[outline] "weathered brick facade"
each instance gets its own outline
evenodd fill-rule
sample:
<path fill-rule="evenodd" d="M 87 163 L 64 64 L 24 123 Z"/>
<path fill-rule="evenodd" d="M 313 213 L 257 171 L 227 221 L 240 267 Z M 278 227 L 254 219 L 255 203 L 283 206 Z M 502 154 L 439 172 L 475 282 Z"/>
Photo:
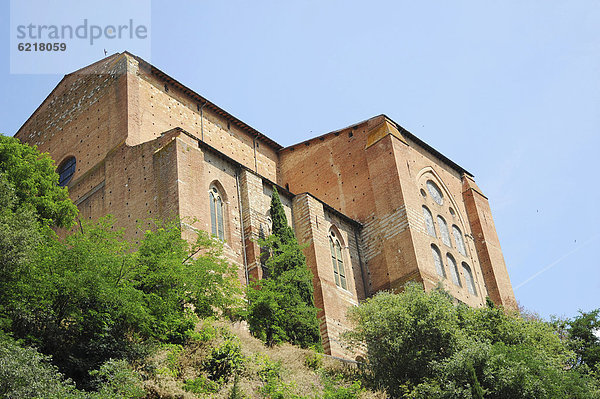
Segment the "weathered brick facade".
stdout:
<path fill-rule="evenodd" d="M 240 281 L 245 285 L 250 278 L 262 278 L 261 251 L 256 239 L 269 233 L 270 221 L 268 214 L 273 184 L 278 186 L 287 217 L 301 243 L 314 276 L 315 300 L 319 309 L 324 347 L 329 354 L 346 357 L 352 356 L 339 341 L 339 334 L 347 328 L 346 310 L 380 290 L 398 290 L 409 280 L 421 281 L 427 290 L 441 284 L 458 300 L 473 306 L 482 306 L 487 295 L 496 303 L 514 308 L 515 300 L 486 197 L 481 193 L 472 175 L 383 115 L 325 135 L 285 148 L 134 55 L 120 52 L 65 77 L 15 135 L 52 156 L 58 164 L 72 155 L 76 158 L 76 171 L 67 186 L 84 219 L 96 219 L 108 213 L 115 215 L 116 226 L 124 228 L 128 238 L 138 240 L 142 233 L 136 221 L 151 218 L 183 217 L 189 227 L 212 231 L 209 190 L 218 192 L 223 204 L 223 239 L 227 258 L 238 266 Z M 331 256 L 343 266 L 335 274 Z M 339 256 L 332 248 L 332 242 L 339 242 Z M 434 248 L 441 254 L 437 269 Z M 424 206 L 433 216 L 429 223 Z"/>

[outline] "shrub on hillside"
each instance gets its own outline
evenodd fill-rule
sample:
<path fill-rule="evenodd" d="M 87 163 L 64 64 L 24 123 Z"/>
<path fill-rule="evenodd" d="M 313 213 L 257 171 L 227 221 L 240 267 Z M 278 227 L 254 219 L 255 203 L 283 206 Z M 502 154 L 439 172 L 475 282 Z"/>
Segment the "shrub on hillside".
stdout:
<path fill-rule="evenodd" d="M 550 324 L 534 318 L 525 319 L 518 314 L 506 313 L 503 309 L 494 307 L 476 308 L 455 304 L 449 295 L 440 291 L 425 293 L 420 285 L 408 284 L 402 294 L 380 293 L 349 312 L 356 327 L 349 337 L 366 343 L 368 350 L 367 373 L 393 397 L 426 398 L 592 398 L 600 396 L 597 381 L 570 368 L 574 354 L 555 332 Z"/>

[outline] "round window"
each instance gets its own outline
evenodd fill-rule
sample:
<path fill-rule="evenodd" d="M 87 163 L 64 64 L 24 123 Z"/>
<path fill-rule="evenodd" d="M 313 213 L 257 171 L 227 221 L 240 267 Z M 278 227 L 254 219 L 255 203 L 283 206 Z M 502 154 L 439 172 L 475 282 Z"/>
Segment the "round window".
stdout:
<path fill-rule="evenodd" d="M 432 180 L 428 180 L 426 183 L 427 188 L 430 194 L 433 199 L 438 205 L 442 205 L 443 203 L 443 196 L 441 191 L 437 185 Z"/>
<path fill-rule="evenodd" d="M 62 162 L 57 169 L 57 173 L 59 174 L 59 180 L 58 185 L 62 187 L 66 186 L 70 181 L 75 173 L 76 161 L 75 157 L 71 156 Z"/>

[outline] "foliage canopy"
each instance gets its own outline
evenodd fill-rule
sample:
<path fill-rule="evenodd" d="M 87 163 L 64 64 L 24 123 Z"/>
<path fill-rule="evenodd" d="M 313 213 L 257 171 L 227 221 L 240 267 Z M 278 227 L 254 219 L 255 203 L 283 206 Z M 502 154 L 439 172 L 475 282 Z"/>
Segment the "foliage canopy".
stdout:
<path fill-rule="evenodd" d="M 265 342 L 270 345 L 282 342 L 288 342 L 304 347 L 311 347 L 321 348 L 317 309 L 314 304 L 312 274 L 307 266 L 305 257 L 287 221 L 277 190 L 274 187 L 271 204 L 270 213 L 273 223 L 273 234 L 261 243 L 270 250 L 271 255 L 266 264 L 270 274 L 269 278 L 256 282 L 248 291 L 248 322 L 252 333 Z"/>
<path fill-rule="evenodd" d="M 27 204 L 31 206 L 39 220 L 51 226 L 62 227 L 70 227 L 79 211 L 69 198 L 67 188 L 57 186 L 59 176 L 55 171 L 54 161 L 47 154 L 38 152 L 37 148 L 21 143 L 16 138 L 0 135 L 0 173 L 10 185 L 19 204 Z"/>
<path fill-rule="evenodd" d="M 220 258 L 221 250 L 219 243 L 204 233 L 199 233 L 196 242 L 190 244 L 181 238 L 180 223 L 158 224 L 154 230 L 147 230 L 138 248 L 123 238 L 122 232 L 112 228 L 111 218 L 105 218 L 95 224 L 84 224 L 82 229 L 61 241 L 52 236 L 45 237 L 44 243 L 37 248 L 34 259 L 12 284 L 14 290 L 2 298 L 7 330 L 27 343 L 37 345 L 44 354 L 52 355 L 54 363 L 68 376 L 79 382 L 89 383 L 89 371 L 97 368 L 111 358 L 135 358 L 144 355 L 148 342 L 180 342 L 185 339 L 187 330 L 192 329 L 198 316 L 203 317 L 225 312 L 235 312 L 240 303 L 241 293 L 234 268 Z"/>
<path fill-rule="evenodd" d="M 503 309 L 491 307 L 477 309 L 455 304 L 449 295 L 441 291 L 424 292 L 420 285 L 408 284 L 402 294 L 380 293 L 349 312 L 357 327 L 349 335 L 351 339 L 366 342 L 368 349 L 368 364 L 366 369 L 370 376 L 393 397 L 426 398 L 586 398 L 599 397 L 598 382 L 589 376 L 568 367 L 575 355 L 550 324 L 534 318 L 524 318 L 517 314 L 504 313 Z"/>

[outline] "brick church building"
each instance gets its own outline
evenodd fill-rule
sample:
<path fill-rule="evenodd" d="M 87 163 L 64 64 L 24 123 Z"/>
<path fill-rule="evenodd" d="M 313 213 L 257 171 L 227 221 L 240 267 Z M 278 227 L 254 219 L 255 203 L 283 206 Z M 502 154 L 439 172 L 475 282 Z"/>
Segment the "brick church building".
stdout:
<path fill-rule="evenodd" d="M 471 174 L 383 114 L 285 148 L 135 55 L 120 52 L 64 77 L 16 134 L 17 138 L 50 154 L 57 164 L 61 185 L 66 185 L 82 219 L 96 219 L 110 212 L 129 239 L 138 240 L 143 234 L 137 227 L 137 220 L 177 216 L 196 219 L 195 226 L 184 225 L 184 234 L 191 234 L 193 228 L 204 229 L 223 241 L 227 258 L 238 266 L 240 282 L 245 285 L 251 278 L 261 278 L 264 272 L 257 238 L 270 232 L 269 210 L 272 187 L 276 185 L 290 223 L 301 245 L 314 276 L 315 300 L 321 322 L 320 327 L 326 352 L 338 356 L 349 356 L 339 341 L 339 334 L 347 328 L 345 310 L 381 290 L 397 289 L 410 280 L 419 281 L 429 290 L 441 283 L 457 300 L 472 306 L 483 306 L 487 295 L 497 304 L 515 308 L 516 304 L 488 201 Z"/>

